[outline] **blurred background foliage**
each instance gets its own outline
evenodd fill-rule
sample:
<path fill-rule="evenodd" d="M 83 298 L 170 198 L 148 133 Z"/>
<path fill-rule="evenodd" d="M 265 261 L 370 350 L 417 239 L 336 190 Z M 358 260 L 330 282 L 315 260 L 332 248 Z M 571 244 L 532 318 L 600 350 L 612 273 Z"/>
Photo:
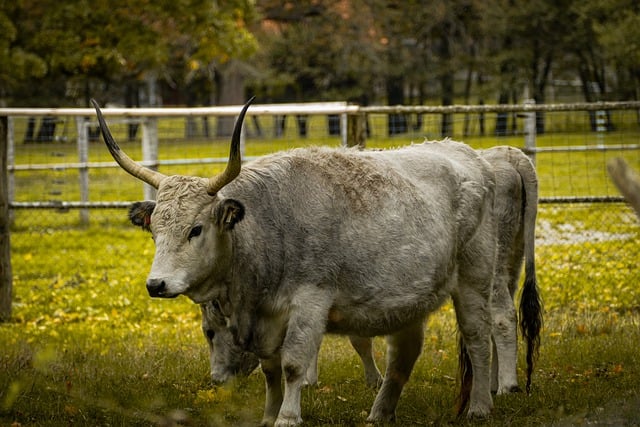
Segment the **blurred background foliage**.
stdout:
<path fill-rule="evenodd" d="M 0 0 L 0 106 L 87 106 L 89 97 L 125 106 L 237 104 L 253 93 L 263 102 L 283 102 L 337 100 L 390 104 L 515 103 L 531 97 L 539 103 L 565 101 L 560 94 L 570 86 L 570 101 L 638 100 L 640 85 L 640 3 L 634 0 L 313 0 L 294 1 L 270 0 L 144 0 L 133 2 L 122 0 Z"/>

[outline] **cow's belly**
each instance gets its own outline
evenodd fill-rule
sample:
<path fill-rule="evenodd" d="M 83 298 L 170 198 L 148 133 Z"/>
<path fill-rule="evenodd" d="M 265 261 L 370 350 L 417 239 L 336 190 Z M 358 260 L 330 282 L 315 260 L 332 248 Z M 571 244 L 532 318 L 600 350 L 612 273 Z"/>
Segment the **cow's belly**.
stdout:
<path fill-rule="evenodd" d="M 422 288 L 415 286 L 413 290 L 402 293 L 394 293 L 382 290 L 375 294 L 367 296 L 362 294 L 356 297 L 339 293 L 334 304 L 329 311 L 327 322 L 327 332 L 331 333 L 364 336 L 362 337 L 387 335 L 402 329 L 424 318 L 443 304 L 450 294 L 449 286 L 443 286 L 438 289 L 426 285 Z"/>

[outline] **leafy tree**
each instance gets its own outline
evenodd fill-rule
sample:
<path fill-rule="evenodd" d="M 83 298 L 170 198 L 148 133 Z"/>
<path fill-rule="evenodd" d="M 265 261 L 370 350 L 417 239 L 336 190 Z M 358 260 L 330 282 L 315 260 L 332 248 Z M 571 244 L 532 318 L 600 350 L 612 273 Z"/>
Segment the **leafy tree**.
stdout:
<path fill-rule="evenodd" d="M 67 83 L 67 92 L 86 103 L 91 95 L 102 91 L 106 97 L 119 99 L 120 95 L 106 95 L 116 83 L 145 81 L 151 85 L 159 79 L 172 82 L 189 80 L 190 76 L 208 68 L 213 63 L 224 63 L 235 57 L 244 57 L 256 50 L 256 42 L 246 24 L 254 18 L 252 2 L 239 0 L 218 3 L 210 0 L 168 0 L 131 2 L 126 0 L 72 0 L 61 2 L 50 0 L 19 0 L 15 8 L 13 21 L 17 34 L 17 45 L 38 54 L 48 66 L 46 78 L 55 79 L 61 75 Z M 181 78 L 176 78 L 175 70 L 180 70 Z M 151 90 L 149 95 L 152 100 L 156 93 Z"/>
<path fill-rule="evenodd" d="M 388 104 L 406 104 L 405 95 L 408 88 L 411 98 L 417 93 L 417 98 L 408 102 L 423 104 L 427 97 L 427 88 L 435 86 L 442 105 L 450 105 L 454 102 L 455 94 L 454 79 L 458 71 L 466 69 L 469 81 L 475 64 L 476 42 L 481 39 L 478 23 L 479 2 L 472 0 L 457 0 L 453 1 L 433 0 L 425 1 L 413 0 L 400 2 L 396 1 L 368 0 L 374 16 L 381 17 L 376 21 L 384 41 L 386 62 L 385 75 Z M 405 132 L 407 125 L 404 116 L 390 116 L 390 130 Z M 452 133 L 452 118 L 445 114 L 442 119 L 441 133 L 444 137 Z M 421 118 L 417 117 L 416 127 L 421 126 Z M 469 86 L 464 94 L 468 99 Z"/>
<path fill-rule="evenodd" d="M 373 96 L 374 88 L 382 75 L 379 46 L 374 26 L 375 18 L 362 0 L 348 2 L 336 0 L 306 0 L 298 2 L 283 2 L 271 0 L 260 0 L 257 5 L 263 17 L 262 28 L 259 37 L 264 48 L 257 61 L 263 65 L 263 72 L 255 76 L 252 83 L 253 89 L 263 99 L 274 101 L 303 101 L 344 99 L 366 104 Z M 329 117 L 329 133 L 339 132 L 339 127 L 335 125 L 337 118 Z M 305 117 L 297 117 L 300 135 L 304 135 Z M 284 118 L 279 118 L 279 125 L 284 126 Z"/>
<path fill-rule="evenodd" d="M 18 38 L 19 34 L 15 24 L 17 18 L 18 8 L 18 3 L 11 1 L 3 0 L 0 4 L 0 105 L 6 103 L 8 97 L 13 90 L 29 79 L 43 77 L 47 71 L 47 66 L 44 60 L 35 53 L 28 50 L 23 46 L 20 45 Z"/>
<path fill-rule="evenodd" d="M 270 100 L 385 99 L 391 104 L 424 103 L 434 95 L 443 106 L 452 103 L 460 92 L 468 103 L 472 90 L 484 97 L 495 92 L 499 103 L 519 102 L 525 90 L 538 102 L 544 102 L 551 77 L 581 78 L 585 100 L 637 99 L 640 86 L 639 4 L 631 0 L 449 0 L 316 0 L 288 1 L 264 0 L 167 0 L 130 2 L 125 0 L 70 0 L 63 2 L 48 0 L 0 0 L 0 97 L 13 104 L 52 105 L 70 102 L 85 104 L 89 96 L 120 100 L 124 97 L 130 105 L 154 103 L 156 87 L 162 87 L 167 98 L 189 105 L 242 102 L 246 85 L 262 99 Z M 405 116 L 391 117 L 390 129 L 404 130 L 409 124 Z M 508 116 L 499 117 L 497 134 L 509 133 Z M 442 134 L 449 134 L 450 120 L 443 117 Z M 465 79 L 462 91 L 454 84 L 461 75 Z M 137 99 L 142 87 L 147 89 L 147 99 Z M 539 132 L 544 128 L 543 116 L 539 116 Z M 263 47 L 257 51 L 257 38 Z"/>
<path fill-rule="evenodd" d="M 495 76 L 495 87 L 498 93 L 498 104 L 518 103 L 524 90 L 538 103 L 544 103 L 546 90 L 555 65 L 565 50 L 567 42 L 567 36 L 575 20 L 571 7 L 573 0 L 537 0 L 533 1 L 515 0 L 493 0 L 484 4 L 481 14 L 484 18 L 482 33 L 487 36 L 486 49 L 483 55 L 489 68 L 489 75 Z M 505 135 L 511 132 L 515 126 L 513 122 L 510 130 L 508 123 L 509 115 L 502 113 L 497 116 L 495 135 Z M 536 121 L 539 133 L 544 132 L 544 115 L 539 113 Z"/>
<path fill-rule="evenodd" d="M 615 99 L 638 99 L 640 87 L 640 32 L 640 5 L 637 1 L 629 0 L 607 0 L 605 1 L 592 1 L 584 3 L 577 2 L 575 6 L 582 32 L 577 33 L 577 37 L 582 37 L 582 43 L 576 43 L 575 54 L 582 63 L 579 69 L 582 78 L 585 97 L 589 102 L 604 97 L 609 91 Z M 599 93 L 593 92 L 596 87 Z M 607 79 L 613 75 L 614 79 Z"/>
<path fill-rule="evenodd" d="M 271 70 L 262 82 L 269 86 L 268 94 L 272 99 L 289 100 L 322 100 L 339 98 L 347 99 L 369 94 L 378 75 L 379 65 L 375 43 L 369 30 L 375 21 L 369 11 L 360 7 L 361 1 L 346 2 L 337 0 L 306 0 L 298 2 L 283 2 L 271 0 L 262 0 L 257 3 L 263 17 L 265 30 L 262 35 L 265 41 L 265 52 L 269 57 L 268 66 Z"/>

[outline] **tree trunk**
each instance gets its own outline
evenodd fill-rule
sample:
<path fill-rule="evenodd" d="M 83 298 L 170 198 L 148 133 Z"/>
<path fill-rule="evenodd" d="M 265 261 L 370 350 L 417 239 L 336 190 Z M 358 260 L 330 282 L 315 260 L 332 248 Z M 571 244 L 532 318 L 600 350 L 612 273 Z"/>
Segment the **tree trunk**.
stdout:
<path fill-rule="evenodd" d="M 10 251 L 10 219 L 9 214 L 7 150 L 8 140 L 7 136 L 8 126 L 8 121 L 7 117 L 0 117 L 0 223 L 0 322 L 5 322 L 9 320 L 11 316 L 12 292 L 12 275 Z"/>
<path fill-rule="evenodd" d="M 29 117 L 27 122 L 27 126 L 25 132 L 24 142 L 26 143 L 30 143 L 34 141 L 35 139 L 34 134 L 35 136 L 36 121 L 36 117 Z"/>
<path fill-rule="evenodd" d="M 125 107 L 130 108 L 139 107 L 140 105 L 139 86 L 137 81 L 132 80 L 127 82 L 125 86 Z M 139 124 L 137 123 L 128 123 L 128 139 L 130 142 L 135 140 L 138 132 Z"/>
<path fill-rule="evenodd" d="M 473 66 L 469 64 L 465 81 L 464 92 L 464 102 L 466 105 L 470 105 L 470 99 L 471 91 L 473 76 Z M 464 117 L 463 136 L 467 137 L 470 133 L 470 128 L 471 118 L 469 113 L 465 113 Z"/>
<path fill-rule="evenodd" d="M 148 103 L 149 107 L 157 107 L 162 106 L 162 101 L 159 92 L 157 77 L 154 72 L 151 72 L 146 75 L 145 79 L 147 84 L 148 98 Z"/>
<path fill-rule="evenodd" d="M 36 142 L 53 142 L 55 138 L 55 130 L 57 122 L 57 118 L 50 116 L 42 117 L 39 130 L 36 136 Z"/>
<path fill-rule="evenodd" d="M 498 112 L 497 114 L 494 135 L 500 137 L 507 136 L 508 126 L 508 113 L 504 112 Z M 498 104 L 507 104 L 509 100 L 509 94 L 506 90 L 502 90 L 499 95 Z"/>
<path fill-rule="evenodd" d="M 400 76 L 395 77 L 389 77 L 386 82 L 387 90 L 387 97 L 388 105 L 404 105 L 404 79 Z M 406 133 L 408 129 L 408 126 L 406 114 L 399 113 L 401 114 L 388 114 L 388 135 L 391 136 L 399 134 Z"/>
<path fill-rule="evenodd" d="M 443 76 L 441 81 L 443 93 L 442 94 L 442 105 L 444 106 L 453 105 L 453 95 L 454 87 L 453 74 Z M 453 115 L 451 114 L 443 113 L 441 121 L 441 138 L 451 137 L 453 134 Z"/>
<path fill-rule="evenodd" d="M 607 164 L 607 170 L 612 180 L 618 189 L 635 211 L 640 220 L 640 177 L 633 169 L 632 170 L 624 159 L 618 157 L 610 160 Z"/>
<path fill-rule="evenodd" d="M 237 61 L 232 60 L 223 67 L 218 70 L 218 105 L 242 105 L 244 102 L 244 86 L 245 78 L 241 70 Z M 225 117 L 219 117 L 217 121 L 217 130 L 216 135 L 219 137 L 230 137 L 232 133 L 235 121 L 234 117 L 229 116 Z"/>
<path fill-rule="evenodd" d="M 439 48 L 437 49 L 440 62 L 441 71 L 440 78 L 442 96 L 441 101 L 443 106 L 452 105 L 454 97 L 454 73 L 451 66 L 452 59 L 451 42 L 452 25 L 446 21 L 443 25 L 442 35 L 440 39 Z M 441 123 L 441 138 L 452 136 L 453 130 L 453 116 L 450 114 L 442 114 Z"/>

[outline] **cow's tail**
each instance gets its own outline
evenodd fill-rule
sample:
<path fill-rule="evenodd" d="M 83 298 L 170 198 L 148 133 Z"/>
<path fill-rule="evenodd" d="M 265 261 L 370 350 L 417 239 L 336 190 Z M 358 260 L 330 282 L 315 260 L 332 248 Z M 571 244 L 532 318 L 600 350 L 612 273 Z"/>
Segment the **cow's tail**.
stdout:
<path fill-rule="evenodd" d="M 461 416 L 469 403 L 473 379 L 473 373 L 471 361 L 462 336 L 459 332 L 458 337 L 458 373 L 460 385 L 460 390 L 455 407 L 456 416 Z"/>
<path fill-rule="evenodd" d="M 520 298 L 519 311 L 521 333 L 526 343 L 526 357 L 527 369 L 526 392 L 530 393 L 531 383 L 531 378 L 535 361 L 538 355 L 540 343 L 540 333 L 543 323 L 543 314 L 542 303 L 537 284 L 535 265 L 535 227 L 538 203 L 538 183 L 535 168 L 527 156 L 523 154 L 511 159 L 516 161 L 514 165 L 521 177 L 524 189 L 523 205 L 524 215 L 524 241 L 525 279 Z"/>

